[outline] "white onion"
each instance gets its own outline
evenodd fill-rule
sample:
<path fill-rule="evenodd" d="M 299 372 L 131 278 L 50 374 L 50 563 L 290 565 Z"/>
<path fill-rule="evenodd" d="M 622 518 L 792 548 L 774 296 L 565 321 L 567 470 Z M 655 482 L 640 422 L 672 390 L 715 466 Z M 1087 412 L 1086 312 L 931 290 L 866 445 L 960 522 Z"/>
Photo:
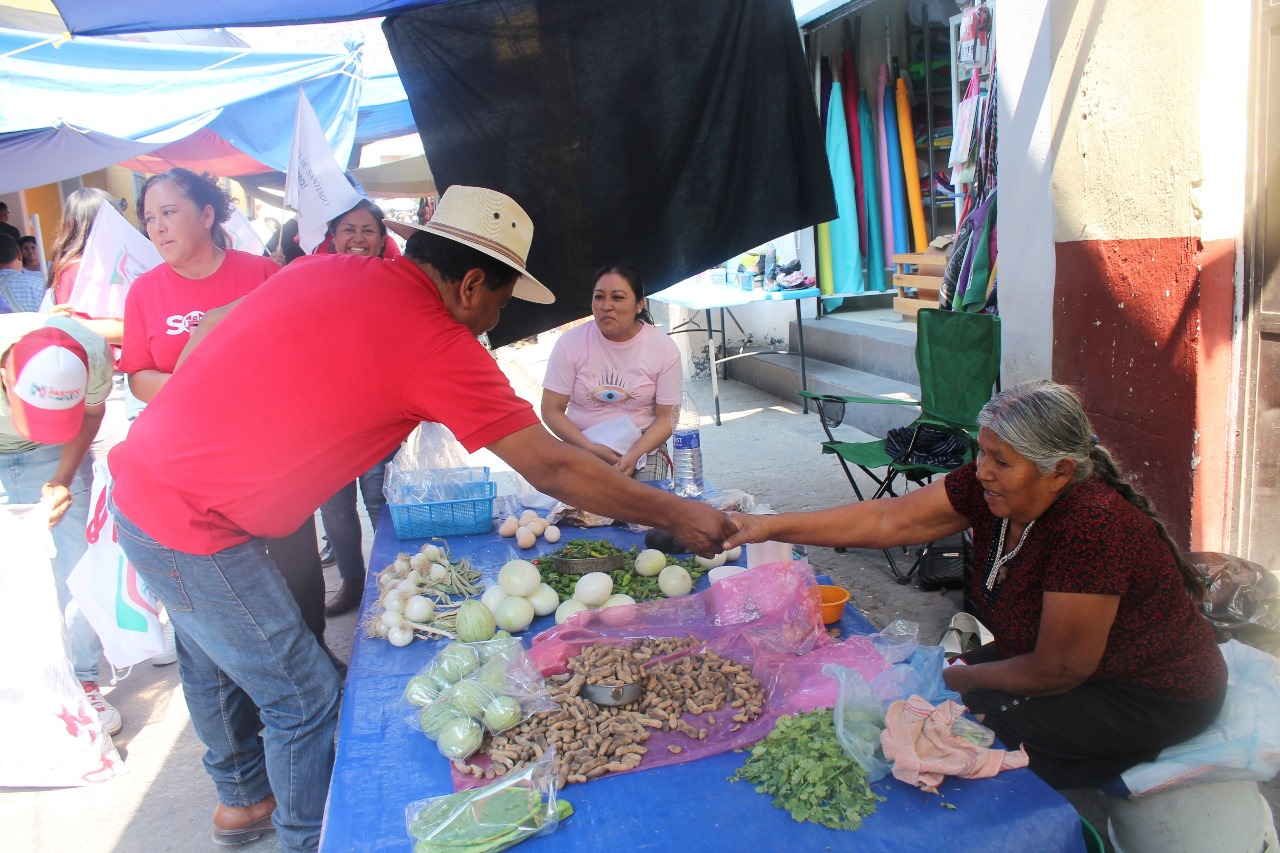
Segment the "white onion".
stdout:
<path fill-rule="evenodd" d="M 381 614 L 379 618 L 381 622 L 389 628 L 393 628 L 403 624 L 404 618 L 400 612 L 391 610 L 387 610 Z"/>
<path fill-rule="evenodd" d="M 536 566 L 525 560 L 510 560 L 500 570 L 498 576 L 498 582 L 502 589 L 510 596 L 529 596 L 537 590 L 542 581 L 541 576 Z"/>
<path fill-rule="evenodd" d="M 417 585 L 421 585 L 425 580 L 425 578 L 418 569 L 411 569 L 405 579 L 411 581 Z"/>
<path fill-rule="evenodd" d="M 432 563 L 429 572 L 429 577 L 432 582 L 439 582 L 449 577 L 450 573 L 449 567 L 441 563 Z"/>
<path fill-rule="evenodd" d="M 658 575 L 667 564 L 666 555 L 658 549 L 646 549 L 638 554 L 635 561 L 635 572 L 641 576 L 650 577 Z"/>
<path fill-rule="evenodd" d="M 541 583 L 538 587 L 528 598 L 537 616 L 546 616 L 554 613 L 560 604 L 560 600 L 556 591 L 546 583 Z"/>
<path fill-rule="evenodd" d="M 434 613 L 435 604 L 432 600 L 420 595 L 414 595 L 406 600 L 403 613 L 407 620 L 420 623 L 430 620 Z"/>
<path fill-rule="evenodd" d="M 422 546 L 420 553 L 424 554 L 429 562 L 438 562 L 444 558 L 444 553 L 440 547 L 432 543 L 427 543 Z"/>
<path fill-rule="evenodd" d="M 432 562 L 426 554 L 420 552 L 411 556 L 409 562 L 412 569 L 424 570 L 428 568 Z"/>
<path fill-rule="evenodd" d="M 393 589 L 388 591 L 382 598 L 382 605 L 387 611 L 396 612 L 403 612 L 405 597 L 403 593 Z"/>
<path fill-rule="evenodd" d="M 597 607 L 601 604 L 612 594 L 613 584 L 612 578 L 608 574 L 601 572 L 593 572 L 582 576 L 576 583 L 573 597 L 590 607 Z"/>
<path fill-rule="evenodd" d="M 636 604 L 635 600 L 629 595 L 621 593 L 616 593 L 609 596 L 602 604 L 600 609 Z"/>
<path fill-rule="evenodd" d="M 401 647 L 409 645 L 414 639 L 413 629 L 407 625 L 401 624 L 393 627 L 389 628 L 387 638 L 393 646 Z"/>
<path fill-rule="evenodd" d="M 511 633 L 515 633 L 525 630 L 534 619 L 534 610 L 532 604 L 525 597 L 510 595 L 503 601 L 495 615 L 495 620 L 498 627 Z"/>
<path fill-rule="evenodd" d="M 711 558 L 706 558 L 695 555 L 695 560 L 703 567 L 707 569 L 716 568 L 725 563 L 727 557 L 723 552 Z"/>
<path fill-rule="evenodd" d="M 389 628 L 379 619 L 372 622 L 372 627 L 375 637 L 381 638 L 385 638 L 388 636 Z"/>
<path fill-rule="evenodd" d="M 742 550 L 742 546 L 737 546 L 724 553 L 724 555 L 726 562 L 736 562 L 741 556 Z"/>
<path fill-rule="evenodd" d="M 562 603 L 555 612 L 555 618 L 556 624 L 561 624 L 576 613 L 591 609 L 576 598 L 570 598 Z"/>
<path fill-rule="evenodd" d="M 507 598 L 508 594 L 501 586 L 495 584 L 488 587 L 481 596 L 480 601 L 488 608 L 491 613 L 495 613 L 502 602 Z"/>
<path fill-rule="evenodd" d="M 658 582 L 661 590 L 668 598 L 680 597 L 688 594 L 692 588 L 692 579 L 686 570 L 681 566 L 673 565 L 667 567 L 660 573 Z"/>
<path fill-rule="evenodd" d="M 402 575 L 411 570 L 411 564 L 409 555 L 403 553 L 399 553 L 394 563 L 395 570 Z"/>
<path fill-rule="evenodd" d="M 387 571 L 379 575 L 377 581 L 379 588 L 384 590 L 399 583 L 399 579 L 394 570 Z"/>
<path fill-rule="evenodd" d="M 407 597 L 412 596 L 417 594 L 419 587 L 417 583 L 407 577 L 396 585 L 395 590 L 401 593 Z"/>

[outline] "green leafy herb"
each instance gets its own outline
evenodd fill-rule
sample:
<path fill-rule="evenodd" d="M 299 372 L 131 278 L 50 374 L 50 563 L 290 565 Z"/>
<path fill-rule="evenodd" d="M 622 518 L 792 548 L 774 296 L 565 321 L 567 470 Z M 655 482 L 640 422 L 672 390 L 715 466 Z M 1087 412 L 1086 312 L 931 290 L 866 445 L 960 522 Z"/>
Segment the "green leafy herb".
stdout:
<path fill-rule="evenodd" d="M 843 750 L 836 734 L 833 711 L 828 709 L 798 715 L 781 717 L 770 734 L 751 749 L 751 755 L 729 781 L 746 780 L 755 783 L 757 792 L 772 796 L 774 806 L 787 810 L 795 820 L 813 822 L 830 828 L 852 830 L 859 828 L 863 819 L 873 813 L 884 799 L 871 791 L 863 771 Z"/>
<path fill-rule="evenodd" d="M 608 573 L 613 581 L 613 592 L 627 594 L 638 602 L 665 598 L 658 585 L 658 578 L 641 576 L 635 570 L 635 561 L 640 549 L 633 547 L 625 551 L 605 540 L 575 539 L 568 542 L 553 554 L 533 561 L 538 567 L 544 581 L 557 592 L 562 601 L 572 597 L 576 583 L 581 575 L 554 571 L 552 558 L 578 559 L 623 554 L 625 562 L 623 567 Z M 668 555 L 666 564 L 683 566 L 695 583 L 707 570 L 692 557 L 678 559 Z"/>

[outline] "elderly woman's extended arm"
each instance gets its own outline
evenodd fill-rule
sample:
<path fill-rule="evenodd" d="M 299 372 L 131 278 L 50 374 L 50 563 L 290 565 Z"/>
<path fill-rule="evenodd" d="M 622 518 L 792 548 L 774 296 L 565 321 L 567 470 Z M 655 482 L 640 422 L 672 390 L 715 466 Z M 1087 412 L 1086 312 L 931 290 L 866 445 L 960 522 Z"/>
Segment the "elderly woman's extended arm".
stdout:
<path fill-rule="evenodd" d="M 901 497 L 855 502 L 820 511 L 771 515 L 731 515 L 739 530 L 725 543 L 727 548 L 747 543 L 772 540 L 795 544 L 834 547 L 882 548 L 933 541 L 959 532 L 970 526 L 970 521 L 951 506 L 942 480 L 938 480 Z"/>

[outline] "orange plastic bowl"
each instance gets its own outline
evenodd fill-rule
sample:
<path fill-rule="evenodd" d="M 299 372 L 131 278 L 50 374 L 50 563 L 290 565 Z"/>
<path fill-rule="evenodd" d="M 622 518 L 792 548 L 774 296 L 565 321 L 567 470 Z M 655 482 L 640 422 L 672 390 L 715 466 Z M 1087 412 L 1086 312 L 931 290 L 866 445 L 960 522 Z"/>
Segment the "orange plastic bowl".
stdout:
<path fill-rule="evenodd" d="M 832 624 L 838 622 L 842 617 L 845 606 L 850 601 L 850 594 L 846 589 L 828 585 L 818 585 L 821 614 L 825 624 Z"/>

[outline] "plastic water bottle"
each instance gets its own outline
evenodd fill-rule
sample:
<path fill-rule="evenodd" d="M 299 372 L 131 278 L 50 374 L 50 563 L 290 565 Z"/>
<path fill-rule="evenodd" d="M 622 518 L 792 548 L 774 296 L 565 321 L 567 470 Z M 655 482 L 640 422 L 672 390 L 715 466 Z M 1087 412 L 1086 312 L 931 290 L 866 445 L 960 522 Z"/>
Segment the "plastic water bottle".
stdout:
<path fill-rule="evenodd" d="M 704 488 L 702 457 L 700 445 L 700 413 L 691 395 L 683 390 L 673 412 L 673 473 L 675 493 L 681 497 L 696 498 L 702 495 Z"/>

